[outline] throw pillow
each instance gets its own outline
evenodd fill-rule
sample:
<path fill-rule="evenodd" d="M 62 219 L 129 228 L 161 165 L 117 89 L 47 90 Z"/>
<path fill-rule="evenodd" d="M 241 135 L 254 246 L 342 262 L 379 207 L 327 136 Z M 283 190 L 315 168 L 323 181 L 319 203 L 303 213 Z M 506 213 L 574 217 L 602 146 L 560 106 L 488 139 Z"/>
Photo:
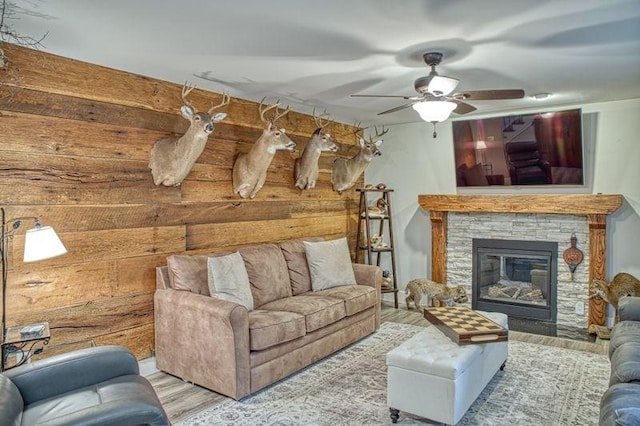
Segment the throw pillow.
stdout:
<path fill-rule="evenodd" d="M 303 241 L 316 242 L 324 240 L 318 237 L 313 237 L 309 238 L 289 240 L 278 243 L 285 258 L 289 272 L 291 284 L 292 294 L 296 295 L 311 291 L 311 279 Z"/>
<path fill-rule="evenodd" d="M 253 302 L 248 275 L 242 256 L 237 252 L 225 256 L 215 257 L 209 257 L 207 262 L 208 270 L 208 285 L 211 296 L 217 298 L 240 304 L 246 307 L 248 311 L 253 311 Z"/>
<path fill-rule="evenodd" d="M 355 274 L 354 274 L 346 238 L 341 239 L 317 242 L 304 242 L 305 250 L 310 272 L 312 291 L 317 291 L 340 286 L 352 285 L 356 284 Z"/>

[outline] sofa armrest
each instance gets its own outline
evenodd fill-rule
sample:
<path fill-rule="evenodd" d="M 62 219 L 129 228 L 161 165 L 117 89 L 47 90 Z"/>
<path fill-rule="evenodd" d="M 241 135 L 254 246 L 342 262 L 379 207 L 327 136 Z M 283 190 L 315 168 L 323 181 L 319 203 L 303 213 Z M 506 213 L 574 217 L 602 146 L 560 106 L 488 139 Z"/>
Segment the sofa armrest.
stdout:
<path fill-rule="evenodd" d="M 376 288 L 380 291 L 382 284 L 382 271 L 380 267 L 374 265 L 370 265 L 355 263 L 352 264 L 357 284 L 362 285 L 371 286 Z"/>
<path fill-rule="evenodd" d="M 4 372 L 7 377 L 16 385 L 22 395 L 25 404 L 31 403 L 80 388 L 96 384 L 117 377 L 126 375 L 139 374 L 138 362 L 133 354 L 126 348 L 119 346 L 101 346 L 76 351 L 38 360 Z"/>
<path fill-rule="evenodd" d="M 620 299 L 618 303 L 618 313 L 620 321 L 630 320 L 635 321 L 640 321 L 640 297 L 625 296 Z"/>
<path fill-rule="evenodd" d="M 238 304 L 186 291 L 168 289 L 155 291 L 154 304 L 156 352 L 156 364 L 159 369 L 228 396 L 239 399 L 250 393 L 249 324 L 247 308 Z"/>
<path fill-rule="evenodd" d="M 375 324 L 376 330 L 379 329 L 381 321 L 381 302 L 382 298 L 381 294 L 382 280 L 382 270 L 379 266 L 355 263 L 352 263 L 353 269 L 357 284 L 367 286 L 374 287 L 376 291 Z"/>

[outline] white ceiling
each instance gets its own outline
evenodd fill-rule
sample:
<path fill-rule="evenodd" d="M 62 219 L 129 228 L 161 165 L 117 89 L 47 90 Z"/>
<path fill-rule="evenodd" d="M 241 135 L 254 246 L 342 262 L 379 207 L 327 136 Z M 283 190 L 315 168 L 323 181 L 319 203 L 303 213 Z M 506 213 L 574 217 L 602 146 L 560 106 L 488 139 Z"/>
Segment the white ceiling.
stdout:
<path fill-rule="evenodd" d="M 225 91 L 238 98 L 259 100 L 264 96 L 290 104 L 293 110 L 308 113 L 314 107 L 325 108 L 338 121 L 388 124 L 420 121 L 413 109 L 380 116 L 375 114 L 407 101 L 387 98 L 351 98 L 350 94 L 416 95 L 412 81 L 429 73 L 421 54 L 437 49 L 445 54 L 439 73 L 460 79 L 459 90 L 524 88 L 525 99 L 504 101 L 472 101 L 477 110 L 466 117 L 535 108 L 540 110 L 596 102 L 640 97 L 640 0 L 250 0 L 8 0 L 14 14 L 9 23 L 17 33 L 37 38 L 47 33 L 42 45 L 47 52 L 182 84 L 187 79 L 199 87 L 216 92 Z M 531 99 L 531 94 L 550 92 L 554 96 L 542 102 Z"/>

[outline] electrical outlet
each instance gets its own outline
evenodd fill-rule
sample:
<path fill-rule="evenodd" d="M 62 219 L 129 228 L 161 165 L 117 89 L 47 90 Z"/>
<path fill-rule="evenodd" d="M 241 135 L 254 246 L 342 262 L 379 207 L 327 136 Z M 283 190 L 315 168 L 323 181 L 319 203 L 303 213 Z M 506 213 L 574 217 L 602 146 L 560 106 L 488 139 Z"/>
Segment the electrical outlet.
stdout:
<path fill-rule="evenodd" d="M 578 315 L 584 315 L 584 309 L 585 311 L 584 302 L 580 301 L 581 302 L 576 302 L 575 307 L 575 313 Z"/>

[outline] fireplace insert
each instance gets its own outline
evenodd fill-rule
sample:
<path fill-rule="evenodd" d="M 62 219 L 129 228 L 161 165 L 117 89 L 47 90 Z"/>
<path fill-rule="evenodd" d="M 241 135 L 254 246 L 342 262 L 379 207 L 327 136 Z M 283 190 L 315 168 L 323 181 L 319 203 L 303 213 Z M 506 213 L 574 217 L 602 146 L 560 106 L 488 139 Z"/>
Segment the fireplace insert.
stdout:
<path fill-rule="evenodd" d="M 472 308 L 481 310 L 502 312 L 510 316 L 533 319 L 555 323 L 557 310 L 556 304 L 557 286 L 557 242 L 486 239 L 473 239 L 472 278 Z"/>

